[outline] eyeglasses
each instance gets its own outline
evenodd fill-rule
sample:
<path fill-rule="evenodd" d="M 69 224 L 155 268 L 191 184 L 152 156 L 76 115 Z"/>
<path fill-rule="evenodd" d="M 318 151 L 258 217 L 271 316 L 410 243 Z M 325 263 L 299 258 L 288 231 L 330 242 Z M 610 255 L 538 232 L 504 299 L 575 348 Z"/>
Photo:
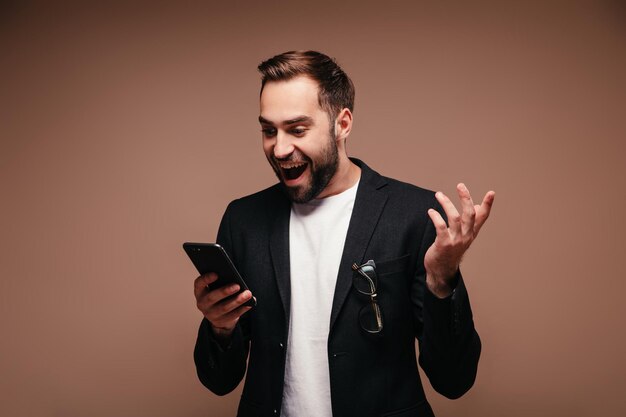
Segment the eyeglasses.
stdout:
<path fill-rule="evenodd" d="M 373 260 L 369 260 L 364 264 L 360 266 L 353 262 L 352 269 L 358 273 L 353 276 L 353 286 L 359 293 L 370 296 L 370 304 L 363 307 L 359 313 L 359 322 L 362 328 L 369 333 L 379 333 L 383 328 L 383 324 L 381 311 L 377 301 L 377 276 L 375 268 L 375 264 Z"/>

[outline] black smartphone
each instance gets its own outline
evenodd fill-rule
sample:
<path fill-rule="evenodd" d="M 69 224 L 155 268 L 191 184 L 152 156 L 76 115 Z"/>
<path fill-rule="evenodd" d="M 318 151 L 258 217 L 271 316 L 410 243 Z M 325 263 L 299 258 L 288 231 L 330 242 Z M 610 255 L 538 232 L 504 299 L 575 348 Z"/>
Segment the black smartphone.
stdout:
<path fill-rule="evenodd" d="M 200 274 L 204 274 L 210 272 L 215 272 L 218 276 L 218 280 L 210 285 L 212 289 L 234 283 L 239 285 L 240 289 L 234 296 L 248 289 L 247 286 L 223 247 L 214 243 L 202 243 L 184 242 L 183 248 Z M 256 306 L 256 300 L 252 298 L 242 305 Z"/>

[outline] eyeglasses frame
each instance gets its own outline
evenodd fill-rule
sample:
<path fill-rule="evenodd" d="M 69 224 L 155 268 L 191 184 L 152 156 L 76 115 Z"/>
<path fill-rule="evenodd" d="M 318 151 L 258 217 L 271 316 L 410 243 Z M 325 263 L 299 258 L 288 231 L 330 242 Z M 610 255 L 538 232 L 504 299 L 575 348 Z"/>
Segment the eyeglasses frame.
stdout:
<path fill-rule="evenodd" d="M 374 260 L 368 260 L 367 262 L 360 266 L 355 263 L 352 264 L 352 269 L 364 278 L 366 279 L 371 291 L 367 292 L 362 291 L 355 283 L 353 278 L 353 286 L 359 293 L 370 296 L 370 304 L 376 319 L 377 330 L 373 330 L 367 329 L 360 321 L 361 328 L 367 332 L 372 334 L 376 334 L 381 332 L 383 328 L 382 312 L 377 301 L 377 283 L 363 269 L 367 267 L 370 268 L 376 279 L 376 268 Z M 359 313 L 359 317 L 362 312 L 368 306 L 364 306 Z"/>

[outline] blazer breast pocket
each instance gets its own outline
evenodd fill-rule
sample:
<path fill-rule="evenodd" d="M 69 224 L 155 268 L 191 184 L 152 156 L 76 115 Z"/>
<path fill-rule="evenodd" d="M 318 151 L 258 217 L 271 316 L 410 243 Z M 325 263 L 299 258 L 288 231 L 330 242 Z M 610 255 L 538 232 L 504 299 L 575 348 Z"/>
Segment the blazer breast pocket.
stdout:
<path fill-rule="evenodd" d="M 374 259 L 376 266 L 377 275 L 380 277 L 387 275 L 398 273 L 406 271 L 409 265 L 410 255 L 411 254 L 407 254 L 400 257 L 388 260 L 384 260 L 380 261 Z"/>
<path fill-rule="evenodd" d="M 378 278 L 378 284 L 377 291 L 382 312 L 383 317 L 386 321 L 387 332 L 394 333 L 398 328 L 403 326 L 403 323 L 408 323 L 407 318 L 411 317 L 411 310 L 409 285 L 410 281 L 408 274 L 410 267 L 410 262 L 411 256 L 407 254 L 397 258 L 376 262 L 376 267 Z"/>

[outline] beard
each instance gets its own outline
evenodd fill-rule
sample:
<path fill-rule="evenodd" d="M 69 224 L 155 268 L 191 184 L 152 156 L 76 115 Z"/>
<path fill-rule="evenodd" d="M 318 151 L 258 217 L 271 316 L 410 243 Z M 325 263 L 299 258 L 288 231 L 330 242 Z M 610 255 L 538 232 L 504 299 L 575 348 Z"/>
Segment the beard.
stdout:
<path fill-rule="evenodd" d="M 327 186 L 337 170 L 339 161 L 335 132 L 331 131 L 327 143 L 318 159 L 313 160 L 297 150 L 292 153 L 288 158 L 278 160 L 272 155 L 268 160 L 281 184 L 283 189 L 292 202 L 297 203 L 307 203 L 319 195 Z M 308 184 L 299 185 L 294 187 L 289 187 L 284 184 L 283 174 L 278 162 L 306 162 L 311 174 Z"/>

